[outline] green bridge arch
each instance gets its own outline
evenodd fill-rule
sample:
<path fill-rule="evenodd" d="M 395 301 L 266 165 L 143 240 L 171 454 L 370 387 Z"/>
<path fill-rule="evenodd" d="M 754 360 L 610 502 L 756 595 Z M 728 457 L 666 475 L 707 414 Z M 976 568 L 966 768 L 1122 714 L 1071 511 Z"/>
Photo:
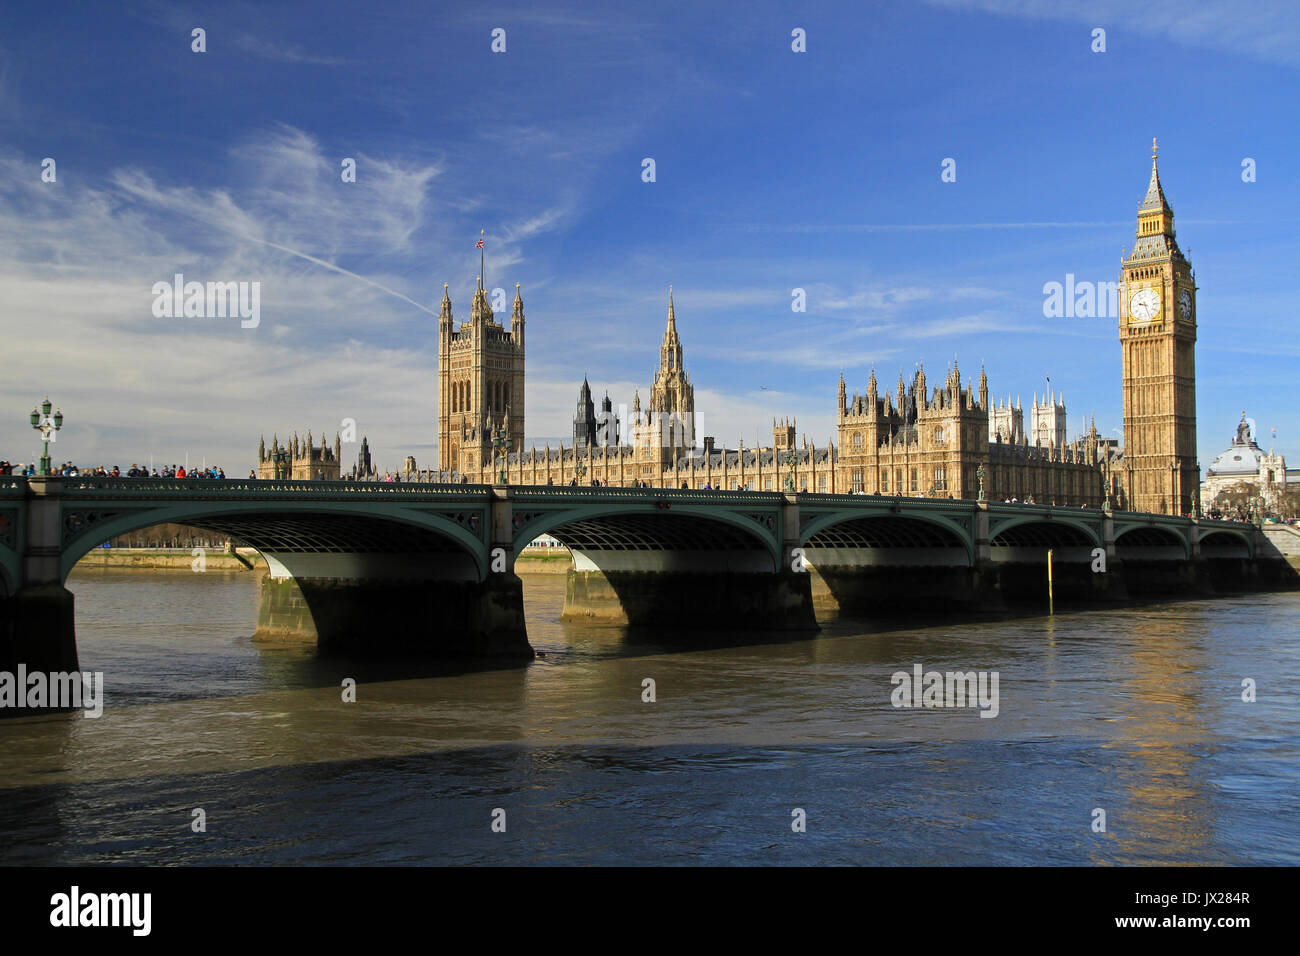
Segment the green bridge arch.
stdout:
<path fill-rule="evenodd" d="M 721 524 L 739 531 L 744 536 L 753 540 L 771 560 L 775 569 L 781 565 L 781 517 L 779 508 L 775 509 L 747 508 L 742 505 L 729 507 L 714 505 L 684 505 L 672 500 L 656 501 L 620 501 L 616 499 L 608 502 L 589 502 L 575 506 L 545 507 L 540 511 L 524 502 L 514 502 L 516 528 L 512 541 L 513 554 L 517 557 L 528 544 L 540 534 L 549 533 L 580 521 L 597 521 L 625 516 L 649 515 L 670 519 L 677 517 L 698 521 L 703 532 L 709 524 Z M 749 515 L 757 510 L 767 521 L 761 523 Z"/>
<path fill-rule="evenodd" d="M 106 540 L 163 523 L 180 523 L 202 528 L 206 519 L 245 517 L 255 524 L 257 519 L 353 517 L 407 526 L 457 544 L 473 560 L 480 582 L 489 573 L 485 542 L 488 519 L 486 505 L 462 509 L 478 512 L 479 535 L 449 519 L 403 504 L 380 502 L 309 500 L 298 501 L 268 498 L 260 501 L 210 499 L 183 501 L 139 508 L 123 503 L 120 510 L 95 521 L 67 541 L 61 555 L 61 570 L 64 581 L 79 560 Z M 61 525 L 74 515 L 94 514 L 97 509 L 81 507 L 66 499 L 60 515 Z M 118 503 L 113 501 L 101 509 L 110 512 Z"/>

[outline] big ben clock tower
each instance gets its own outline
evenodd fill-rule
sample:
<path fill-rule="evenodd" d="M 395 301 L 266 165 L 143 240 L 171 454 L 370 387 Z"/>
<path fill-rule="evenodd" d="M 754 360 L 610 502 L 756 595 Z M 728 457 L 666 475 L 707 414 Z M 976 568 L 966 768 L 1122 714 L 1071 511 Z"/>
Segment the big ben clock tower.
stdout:
<path fill-rule="evenodd" d="M 1173 212 L 1161 189 L 1156 162 L 1156 144 L 1153 138 L 1151 176 L 1148 190 L 1138 212 L 1136 245 L 1122 264 L 1119 285 L 1119 329 L 1122 357 L 1124 447 L 1123 456 L 1128 506 L 1131 510 L 1184 515 L 1195 510 L 1200 478 L 1196 452 L 1195 360 L 1196 320 L 1196 288 L 1194 271 L 1176 244 Z"/>

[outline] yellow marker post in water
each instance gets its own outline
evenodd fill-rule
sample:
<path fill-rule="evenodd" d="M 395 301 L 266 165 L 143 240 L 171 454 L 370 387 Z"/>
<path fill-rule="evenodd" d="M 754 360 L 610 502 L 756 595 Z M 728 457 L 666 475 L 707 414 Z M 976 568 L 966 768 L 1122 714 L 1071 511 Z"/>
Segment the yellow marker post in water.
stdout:
<path fill-rule="evenodd" d="M 1052 565 L 1053 549 L 1048 549 L 1047 554 L 1047 572 L 1048 586 L 1049 608 L 1049 615 L 1054 614 L 1053 580 Z"/>

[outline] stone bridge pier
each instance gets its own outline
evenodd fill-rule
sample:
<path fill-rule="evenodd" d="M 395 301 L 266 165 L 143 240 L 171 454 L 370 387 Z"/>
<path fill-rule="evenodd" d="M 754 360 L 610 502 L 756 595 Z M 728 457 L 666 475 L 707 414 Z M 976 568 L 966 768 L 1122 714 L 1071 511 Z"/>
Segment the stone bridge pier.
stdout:
<path fill-rule="evenodd" d="M 60 500 L 62 481 L 58 478 L 28 478 L 24 507 L 0 510 L 3 517 L 0 533 L 12 549 L 12 559 L 0 584 L 4 585 L 0 598 L 0 670 L 15 674 L 21 664 L 28 672 L 58 673 L 79 670 L 75 633 L 74 596 L 64 585 Z"/>

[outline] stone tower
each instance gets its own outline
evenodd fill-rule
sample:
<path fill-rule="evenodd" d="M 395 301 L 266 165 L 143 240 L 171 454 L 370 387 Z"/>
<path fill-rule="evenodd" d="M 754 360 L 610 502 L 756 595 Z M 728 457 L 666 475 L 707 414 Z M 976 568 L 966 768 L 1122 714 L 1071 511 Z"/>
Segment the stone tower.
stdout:
<path fill-rule="evenodd" d="M 694 447 L 695 440 L 693 387 L 684 366 L 682 346 L 676 328 L 673 296 L 671 286 L 666 329 L 661 346 L 660 364 L 655 374 L 644 419 L 639 416 L 639 403 L 634 409 L 638 425 L 638 445 L 642 456 L 666 463 L 678 456 L 683 448 Z"/>
<path fill-rule="evenodd" d="M 1124 448 L 1123 457 L 1128 507 L 1133 510 L 1184 515 L 1195 510 L 1199 484 L 1195 431 L 1196 419 L 1195 389 L 1196 289 L 1194 272 L 1175 242 L 1174 215 L 1159 182 L 1154 139 L 1149 187 L 1138 212 L 1135 247 L 1123 261 L 1120 276 L 1120 310 L 1119 331 L 1122 355 Z"/>
<path fill-rule="evenodd" d="M 518 282 L 509 329 L 496 322 L 479 275 L 472 305 L 470 321 L 455 329 L 446 282 L 439 320 L 439 469 L 445 471 L 456 471 L 476 475 L 493 460 L 492 440 L 499 431 L 509 436 L 514 453 L 524 449 L 525 318 Z"/>
<path fill-rule="evenodd" d="M 595 407 L 588 381 L 585 376 L 577 401 L 576 415 L 573 421 L 573 447 L 579 456 L 587 455 L 587 449 L 596 443 L 596 420 Z"/>
<path fill-rule="evenodd" d="M 774 452 L 779 453 L 796 450 L 796 422 L 784 418 L 779 422 L 774 417 L 773 422 L 773 446 Z"/>
<path fill-rule="evenodd" d="M 1035 394 L 1032 408 L 1030 442 L 1046 447 L 1063 448 L 1067 442 L 1066 409 L 1063 396 L 1059 396 L 1053 391 L 1044 394 L 1041 404 Z"/>

